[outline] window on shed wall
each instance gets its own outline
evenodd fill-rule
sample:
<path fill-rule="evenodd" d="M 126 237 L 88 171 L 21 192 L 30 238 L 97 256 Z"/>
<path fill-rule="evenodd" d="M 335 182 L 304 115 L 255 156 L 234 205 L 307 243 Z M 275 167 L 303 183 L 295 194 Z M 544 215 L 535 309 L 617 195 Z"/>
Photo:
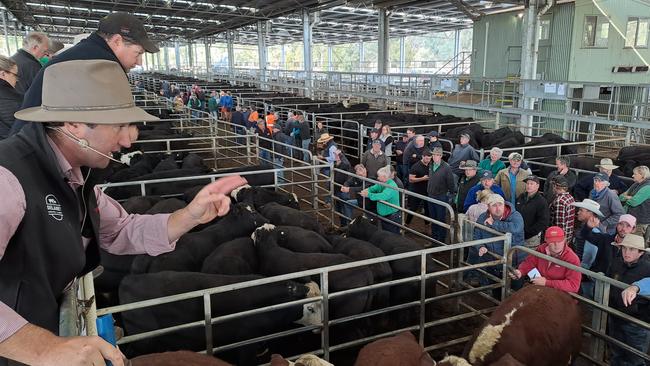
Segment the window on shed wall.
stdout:
<path fill-rule="evenodd" d="M 329 64 L 328 55 L 328 46 L 324 44 L 312 44 L 312 66 L 314 71 L 328 71 Z"/>
<path fill-rule="evenodd" d="M 220 43 L 218 44 L 211 44 L 210 51 L 211 57 L 212 67 L 228 67 L 228 55 L 227 44 Z"/>
<path fill-rule="evenodd" d="M 646 48 L 648 47 L 649 18 L 640 18 L 632 17 L 628 18 L 626 34 L 625 47 Z"/>
<path fill-rule="evenodd" d="M 377 72 L 378 66 L 378 41 L 370 41 L 368 42 L 364 42 L 364 51 L 362 63 L 362 68 L 361 72 L 369 72 L 373 73 Z"/>
<path fill-rule="evenodd" d="M 607 19 L 599 16 L 585 16 L 583 36 L 583 47 L 605 48 L 607 47 L 609 32 L 609 23 Z"/>

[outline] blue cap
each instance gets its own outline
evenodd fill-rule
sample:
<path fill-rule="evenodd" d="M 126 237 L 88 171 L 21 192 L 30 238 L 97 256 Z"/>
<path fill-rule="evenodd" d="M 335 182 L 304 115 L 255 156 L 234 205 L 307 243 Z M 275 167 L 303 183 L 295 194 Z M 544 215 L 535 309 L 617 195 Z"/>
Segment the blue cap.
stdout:
<path fill-rule="evenodd" d="M 481 173 L 480 178 L 481 179 L 493 179 L 494 177 L 491 171 L 489 170 L 485 170 Z"/>
<path fill-rule="evenodd" d="M 596 180 L 609 182 L 609 177 L 607 174 L 600 172 L 596 174 L 593 179 Z"/>

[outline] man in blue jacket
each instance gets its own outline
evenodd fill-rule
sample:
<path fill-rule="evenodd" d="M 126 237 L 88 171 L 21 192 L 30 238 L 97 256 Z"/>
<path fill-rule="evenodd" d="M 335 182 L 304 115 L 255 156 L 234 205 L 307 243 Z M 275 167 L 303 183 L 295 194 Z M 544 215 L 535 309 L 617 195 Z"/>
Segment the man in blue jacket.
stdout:
<path fill-rule="evenodd" d="M 127 13 L 117 12 L 109 15 L 101 19 L 98 26 L 98 30 L 66 51 L 54 58 L 37 74 L 25 95 L 21 109 L 40 106 L 41 102 L 43 78 L 44 70 L 53 65 L 63 61 L 102 59 L 120 63 L 123 69 L 127 72 L 136 66 L 142 64 L 142 55 L 146 52 L 155 53 L 160 50 L 155 43 L 149 39 L 143 24 L 137 17 Z M 12 127 L 11 134 L 19 132 L 26 122 L 17 119 Z"/>
<path fill-rule="evenodd" d="M 524 222 L 522 216 L 515 209 L 510 202 L 506 202 L 503 197 L 497 194 L 491 194 L 487 200 L 488 210 L 479 216 L 476 222 L 501 233 L 511 233 L 512 237 L 511 243 L 511 247 L 518 246 L 524 246 Z M 489 252 L 502 257 L 504 254 L 502 241 L 482 244 L 479 248 L 473 247 L 469 247 L 468 263 L 473 264 L 492 261 L 496 259 L 491 255 L 485 255 Z M 485 239 L 495 237 L 496 235 L 477 226 L 474 230 L 474 240 Z M 497 277 L 502 278 L 501 266 L 494 266 L 486 268 L 488 272 Z M 513 262 L 513 266 L 517 267 L 525 257 L 525 253 L 521 252 L 516 252 Z M 486 285 L 490 282 L 485 277 L 481 277 L 480 280 L 481 285 Z"/>

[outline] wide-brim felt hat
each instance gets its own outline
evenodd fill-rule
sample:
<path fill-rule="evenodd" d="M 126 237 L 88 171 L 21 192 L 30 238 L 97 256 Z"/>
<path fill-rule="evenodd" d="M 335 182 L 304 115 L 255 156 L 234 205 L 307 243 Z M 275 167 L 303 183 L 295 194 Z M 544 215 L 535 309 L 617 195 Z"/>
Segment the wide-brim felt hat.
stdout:
<path fill-rule="evenodd" d="M 604 158 L 600 160 L 600 164 L 596 164 L 595 167 L 598 168 L 602 168 L 610 170 L 614 170 L 620 167 L 618 165 L 614 165 L 613 160 L 608 158 Z"/>
<path fill-rule="evenodd" d="M 115 125 L 132 123 L 144 121 L 156 121 L 160 118 L 151 115 L 135 105 L 128 80 L 121 66 L 116 62 L 105 60 L 74 60 L 54 64 L 46 68 L 43 75 L 42 102 L 40 106 L 24 109 L 13 114 L 17 119 L 34 122 L 72 122 Z"/>

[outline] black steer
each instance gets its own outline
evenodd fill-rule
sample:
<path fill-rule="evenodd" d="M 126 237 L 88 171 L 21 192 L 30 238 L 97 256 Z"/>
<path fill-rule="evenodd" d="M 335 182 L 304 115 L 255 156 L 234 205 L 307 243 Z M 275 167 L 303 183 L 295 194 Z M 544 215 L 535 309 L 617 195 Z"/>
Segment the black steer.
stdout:
<path fill-rule="evenodd" d="M 184 208 L 187 204 L 186 202 L 176 198 L 168 198 L 170 199 L 165 199 L 157 203 L 150 208 L 146 213 L 149 214 L 172 213 L 180 209 Z"/>
<path fill-rule="evenodd" d="M 236 202 L 253 204 L 255 208 L 259 210 L 263 206 L 268 203 L 274 202 L 284 206 L 290 207 L 295 209 L 299 209 L 299 204 L 297 196 L 294 194 L 290 194 L 273 190 L 273 189 L 262 187 L 253 187 L 249 185 L 245 185 L 235 189 L 231 192 L 231 196 Z"/>
<path fill-rule="evenodd" d="M 203 261 L 203 265 L 201 269 L 202 273 L 233 275 L 238 275 L 253 274 L 257 272 L 259 267 L 256 250 L 250 237 L 245 237 L 232 240 L 220 245 Z"/>
<path fill-rule="evenodd" d="M 135 196 L 128 199 L 122 203 L 122 207 L 130 214 L 144 214 L 156 204 L 163 199 L 159 196 Z"/>
<path fill-rule="evenodd" d="M 216 247 L 228 241 L 241 237 L 250 235 L 258 226 L 268 221 L 260 215 L 247 204 L 238 204 L 231 206 L 231 210 L 227 215 L 205 229 L 201 231 L 188 233 L 182 236 L 178 241 L 174 251 L 154 257 L 146 255 L 137 256 L 133 263 L 132 273 L 150 273 L 168 270 L 183 271 L 200 271 L 204 260 Z"/>
<path fill-rule="evenodd" d="M 301 227 L 318 233 L 322 235 L 324 231 L 321 225 L 316 218 L 309 214 L 293 208 L 284 206 L 275 202 L 271 202 L 266 204 L 261 208 L 260 213 L 270 221 L 273 225 L 288 225 Z"/>

